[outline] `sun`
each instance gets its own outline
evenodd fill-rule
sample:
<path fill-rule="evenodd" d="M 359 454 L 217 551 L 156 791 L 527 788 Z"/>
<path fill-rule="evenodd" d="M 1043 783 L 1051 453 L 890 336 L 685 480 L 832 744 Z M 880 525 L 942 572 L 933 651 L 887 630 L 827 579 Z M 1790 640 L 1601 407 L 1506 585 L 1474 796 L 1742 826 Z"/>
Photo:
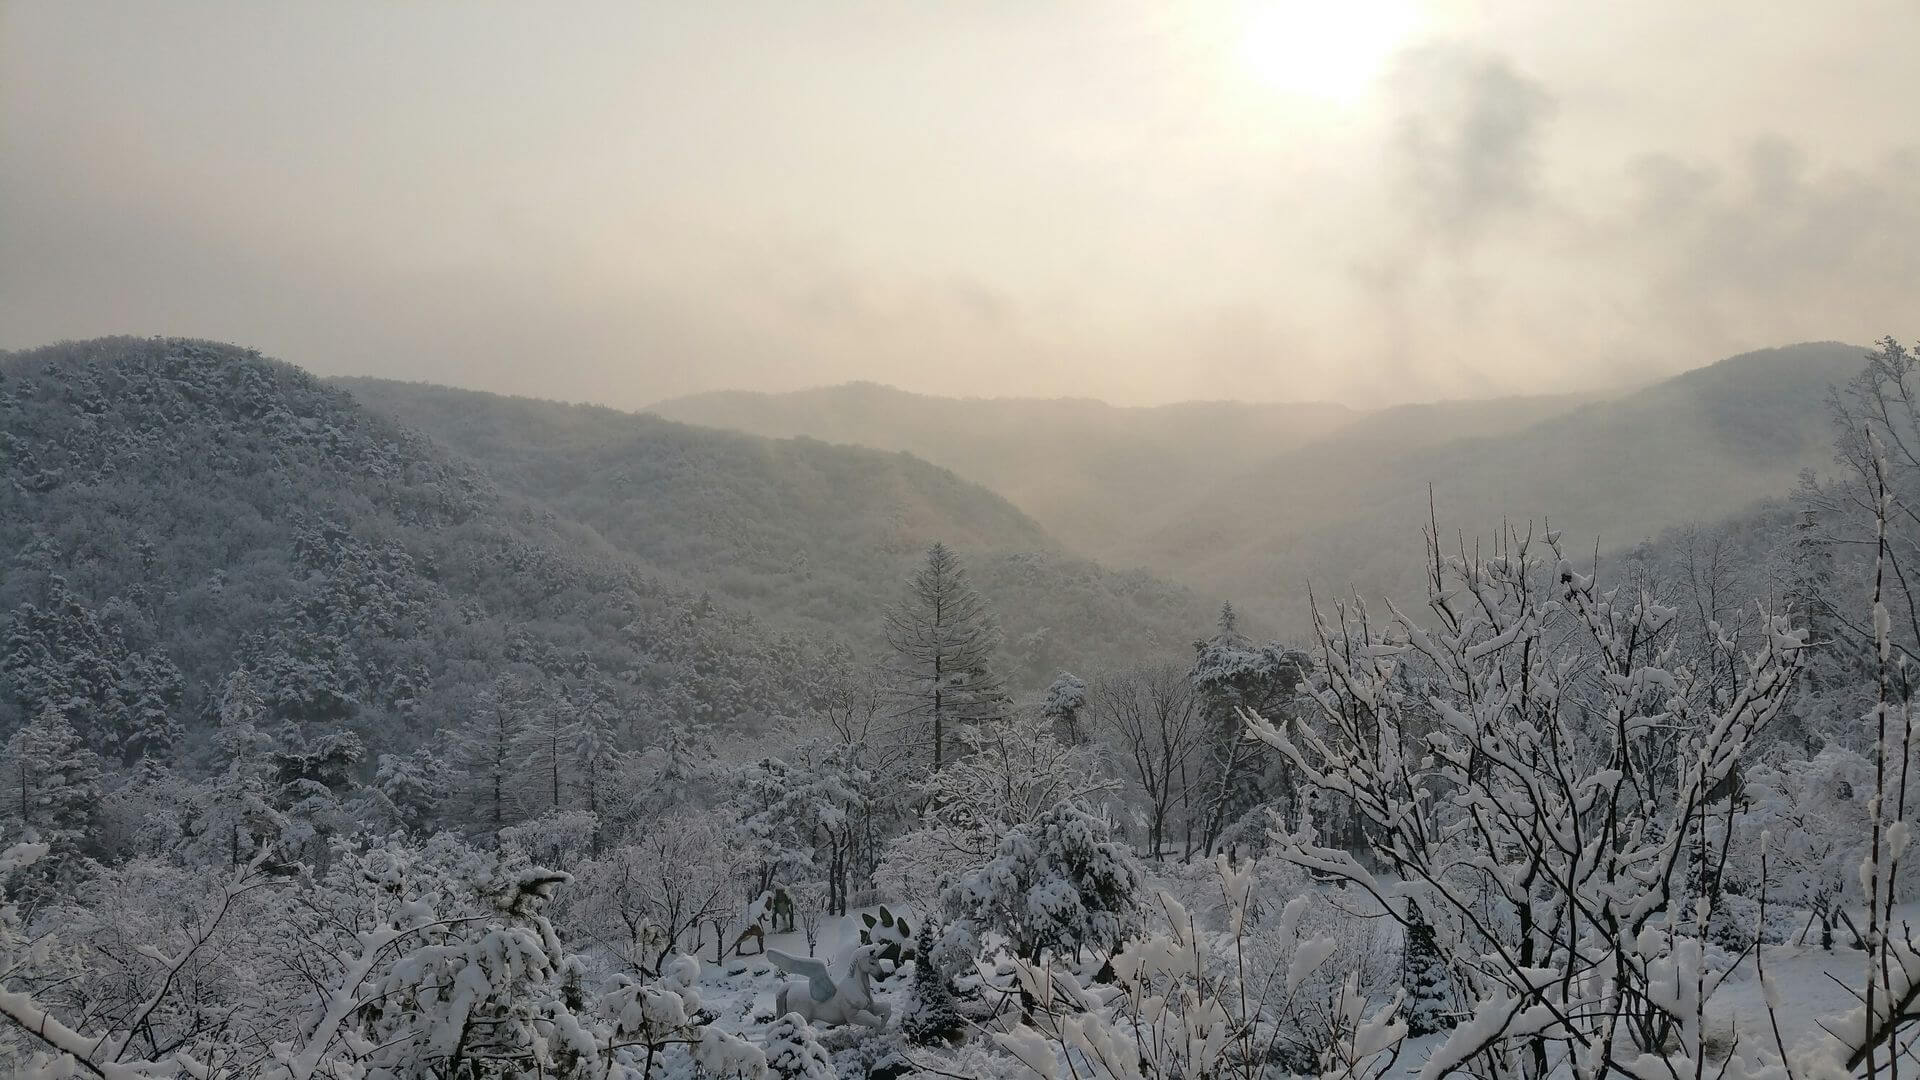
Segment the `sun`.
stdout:
<path fill-rule="evenodd" d="M 1414 25 L 1414 13 L 1410 0 L 1264 0 L 1247 8 L 1240 36 L 1240 58 L 1253 80 L 1272 92 L 1339 102 L 1351 101 L 1364 95 L 1393 52 L 1406 40 Z"/>

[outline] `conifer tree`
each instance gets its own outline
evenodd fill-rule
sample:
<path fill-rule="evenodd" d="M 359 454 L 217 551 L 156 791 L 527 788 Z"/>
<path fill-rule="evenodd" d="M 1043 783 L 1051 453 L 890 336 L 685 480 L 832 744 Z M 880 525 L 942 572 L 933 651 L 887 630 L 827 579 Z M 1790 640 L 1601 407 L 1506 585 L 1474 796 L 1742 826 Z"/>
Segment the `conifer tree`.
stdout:
<path fill-rule="evenodd" d="M 932 957 L 937 939 L 930 920 L 923 920 L 916 945 L 912 1008 L 902 1023 L 902 1030 L 912 1042 L 923 1046 L 949 1042 L 964 1029 L 965 1023 L 956 1006 L 952 989 L 945 974 L 939 970 Z"/>
<path fill-rule="evenodd" d="M 929 547 L 926 558 L 908 583 L 907 597 L 886 615 L 885 629 L 896 658 L 897 691 L 904 716 L 929 724 L 932 768 L 937 771 L 943 764 L 947 728 L 951 722 L 984 720 L 1005 716 L 1006 706 L 1002 684 L 991 668 L 1001 639 L 997 623 L 981 597 L 973 588 L 958 557 L 941 542 Z"/>
<path fill-rule="evenodd" d="M 1440 954 L 1434 932 L 1417 903 L 1409 901 L 1409 917 L 1405 931 L 1403 958 L 1403 982 L 1407 997 L 1403 1015 L 1408 1025 L 1408 1033 L 1416 1037 L 1438 1033 L 1455 1026 L 1452 982 L 1444 960 Z"/>
<path fill-rule="evenodd" d="M 67 722 L 61 711 L 49 705 L 30 723 L 14 734 L 5 747 L 6 814 L 52 849 L 70 851 L 82 849 L 91 835 L 101 796 L 101 772 L 99 759 Z"/>
<path fill-rule="evenodd" d="M 277 844 L 287 831 L 290 823 L 273 803 L 271 756 L 274 744 L 271 736 L 264 731 L 265 706 L 247 671 L 236 671 L 223 682 L 216 711 L 219 724 L 213 736 L 216 766 L 221 770 L 212 786 L 207 831 L 208 841 L 232 867 L 247 863 L 263 844 Z"/>
<path fill-rule="evenodd" d="M 523 689 L 516 678 L 503 679 L 494 689 L 481 696 L 466 726 L 455 735 L 455 760 L 462 774 L 463 795 L 474 822 L 495 836 L 516 818 L 520 781 L 520 749 L 524 741 Z"/>
<path fill-rule="evenodd" d="M 593 854 L 597 856 L 603 847 L 606 817 L 613 811 L 619 773 L 626 764 L 627 756 L 619 747 L 614 724 L 615 714 L 611 705 L 595 692 L 585 702 L 582 715 L 574 730 L 575 740 L 573 751 L 575 797 L 580 807 L 595 816 L 594 832 L 591 843 Z"/>
<path fill-rule="evenodd" d="M 418 832 L 425 832 L 437 813 L 448 792 L 450 781 L 450 769 L 446 762 L 427 747 L 420 747 L 410 755 L 382 754 L 378 757 L 375 785 L 398 824 Z"/>
<path fill-rule="evenodd" d="M 529 780 L 529 812 L 536 814 L 562 809 L 571 780 L 574 751 L 579 742 L 580 724 L 574 719 L 572 705 L 550 693 L 541 695 L 526 712 L 513 743 Z"/>

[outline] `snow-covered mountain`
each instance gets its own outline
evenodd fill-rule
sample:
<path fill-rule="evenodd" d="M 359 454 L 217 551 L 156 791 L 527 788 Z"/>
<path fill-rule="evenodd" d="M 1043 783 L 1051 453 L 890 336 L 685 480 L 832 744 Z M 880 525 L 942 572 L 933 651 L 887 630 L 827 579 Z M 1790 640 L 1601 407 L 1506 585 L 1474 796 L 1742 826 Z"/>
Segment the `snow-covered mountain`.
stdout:
<path fill-rule="evenodd" d="M 1564 395 L 1432 403 L 1362 413 L 1333 407 L 1196 403 L 1152 409 L 1115 409 L 1096 402 L 929 398 L 865 384 L 788 394 L 710 394 L 655 405 L 661 415 L 766 434 L 798 435 L 913 452 L 999 491 L 1047 529 L 1113 565 L 1138 566 L 1269 617 L 1295 633 L 1305 629 L 1305 586 L 1405 597 L 1419 594 L 1419 549 L 1430 489 L 1444 530 L 1485 536 L 1506 520 L 1548 519 L 1590 547 L 1616 551 L 1686 521 L 1715 521 L 1789 490 L 1801 468 L 1822 467 L 1831 458 L 1826 392 L 1864 367 L 1866 349 L 1839 343 L 1812 343 L 1743 354 L 1618 396 Z"/>

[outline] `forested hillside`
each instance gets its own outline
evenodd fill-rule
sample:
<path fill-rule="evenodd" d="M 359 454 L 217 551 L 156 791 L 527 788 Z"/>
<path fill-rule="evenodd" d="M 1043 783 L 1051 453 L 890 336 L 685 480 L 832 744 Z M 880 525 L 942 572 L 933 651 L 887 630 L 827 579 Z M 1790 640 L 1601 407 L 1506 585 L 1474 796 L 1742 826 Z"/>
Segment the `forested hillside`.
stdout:
<path fill-rule="evenodd" d="M 572 406 L 423 385 L 356 379 L 339 382 L 363 402 L 484 466 L 502 485 L 592 529 L 608 544 L 781 624 L 837 635 L 869 653 L 881 646 L 878 613 L 891 603 L 928 544 L 939 540 L 965 553 L 975 581 L 1005 626 L 1010 674 L 1030 689 L 1062 670 L 1108 665 L 1124 658 L 1181 656 L 1227 594 L 1205 600 L 1144 573 L 1117 573 L 1072 553 L 998 494 L 912 456 L 803 439 L 765 439 L 590 406 Z"/>
<path fill-rule="evenodd" d="M 1361 414 L 1336 404 L 1199 401 L 1156 407 L 1117 407 L 1092 399 L 939 398 L 867 382 L 781 394 L 730 391 L 696 395 L 655 404 L 648 410 L 671 419 L 779 438 L 806 436 L 831 442 L 906 451 L 989 487 L 1031 515 L 1074 550 L 1102 560 L 1129 550 L 1128 541 L 1143 520 L 1153 520 L 1167 503 L 1213 481 L 1236 463 L 1305 444 L 1355 421 Z"/>
<path fill-rule="evenodd" d="M 1420 590 L 1421 529 L 1432 496 L 1443 532 L 1487 537 L 1508 520 L 1547 519 L 1575 546 L 1612 554 L 1684 522 L 1712 522 L 1791 489 L 1803 468 L 1825 468 L 1832 460 L 1828 390 L 1858 374 L 1868 349 L 1831 343 L 1793 346 L 1736 356 L 1613 400 L 1577 404 L 1512 432 L 1487 431 L 1463 408 L 1443 438 L 1408 448 L 1361 427 L 1252 466 L 1192 500 L 1175 506 L 1140 540 L 1139 559 L 1148 566 L 1179 559 L 1187 569 L 1182 579 L 1208 589 L 1233 581 L 1248 582 L 1247 601 L 1276 612 L 1287 626 L 1303 625 L 1306 585 L 1339 592 L 1353 584 L 1370 596 L 1405 596 Z"/>
<path fill-rule="evenodd" d="M 806 682 L 833 650 L 768 631 L 747 615 L 670 588 L 588 531 L 500 489 L 479 470 L 295 368 L 237 347 L 185 340 L 108 339 L 0 356 L 0 451 L 7 483 L 0 485 L 0 612 L 6 613 L 0 715 L 12 727 L 50 707 L 65 715 L 98 751 L 131 761 L 180 741 L 190 753 L 204 742 L 224 681 L 244 671 L 303 740 L 355 732 L 374 750 L 406 750 L 457 729 L 501 674 L 562 681 L 619 711 L 623 739 L 650 739 L 671 723 L 752 723 L 804 709 Z"/>

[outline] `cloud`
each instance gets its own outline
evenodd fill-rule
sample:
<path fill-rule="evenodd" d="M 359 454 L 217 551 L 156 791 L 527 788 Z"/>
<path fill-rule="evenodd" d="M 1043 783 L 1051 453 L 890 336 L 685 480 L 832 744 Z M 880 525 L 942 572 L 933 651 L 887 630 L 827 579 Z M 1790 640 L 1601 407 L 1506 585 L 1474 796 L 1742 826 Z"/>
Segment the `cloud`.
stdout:
<path fill-rule="evenodd" d="M 1534 207 L 1541 194 L 1540 142 L 1555 112 L 1555 100 L 1543 83 L 1519 71 L 1507 57 L 1459 45 L 1435 44 L 1404 54 L 1390 83 L 1397 109 L 1393 147 L 1398 194 L 1421 226 L 1453 245 L 1470 244 L 1484 231 L 1511 215 Z"/>
<path fill-rule="evenodd" d="M 1869 165 L 1816 167 L 1804 147 L 1775 136 L 1754 139 L 1722 165 L 1657 154 L 1638 157 L 1624 169 L 1632 190 L 1627 213 L 1591 225 L 1596 257 L 1611 265 L 1638 267 L 1640 299 L 1657 326 L 1681 341 L 1780 340 L 1804 333 L 1809 322 L 1824 322 L 1840 332 L 1911 334 L 1913 284 L 1920 276 L 1920 149 L 1893 150 Z"/>
<path fill-rule="evenodd" d="M 1099 29 L 1068 9 L 777 10 L 744 36 L 737 17 L 689 6 L 673 19 L 610 1 L 570 19 L 468 17 L 467 5 L 315 6 L 291 15 L 201 0 L 130 18 L 87 4 L 0 8 L 0 348 L 110 331 L 199 333 L 242 341 L 326 372 L 374 372 L 626 405 L 717 387 L 784 388 L 866 378 L 936 393 L 1089 394 L 1132 403 L 1192 396 L 1328 397 L 1359 403 L 1617 385 L 1781 341 L 1914 334 L 1911 283 L 1920 275 L 1920 166 L 1889 148 L 1912 132 L 1901 91 L 1910 81 L 1911 5 L 1888 0 L 1873 29 L 1811 11 L 1791 21 L 1742 19 L 1730 0 L 1681 7 L 1644 0 L 1563 10 L 1494 5 L 1436 14 L 1369 94 L 1335 109 L 1250 80 L 1226 9 L 1128 3 Z"/>

